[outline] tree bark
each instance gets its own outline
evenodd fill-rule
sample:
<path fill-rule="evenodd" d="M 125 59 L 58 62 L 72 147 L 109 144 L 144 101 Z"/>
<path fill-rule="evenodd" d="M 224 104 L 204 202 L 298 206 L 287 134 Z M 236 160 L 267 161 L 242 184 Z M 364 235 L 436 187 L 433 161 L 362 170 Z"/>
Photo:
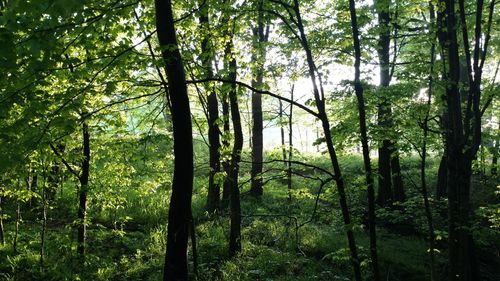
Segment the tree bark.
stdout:
<path fill-rule="evenodd" d="M 208 115 L 208 122 L 209 156 L 209 162 L 210 166 L 209 177 L 207 201 L 207 210 L 210 214 L 216 212 L 220 207 L 220 187 L 219 183 L 215 181 L 215 175 L 220 172 L 220 131 L 217 122 L 219 118 L 219 113 L 217 95 L 215 89 L 208 84 L 205 89 L 210 92 L 207 99 Z M 209 24 L 208 3 L 200 0 L 200 9 L 201 15 L 199 19 L 201 29 L 205 32 L 201 45 L 201 60 L 205 78 L 209 79 L 213 78 L 213 70 L 212 66 L 213 56 L 213 49 L 210 40 L 210 35 L 208 32 Z"/>
<path fill-rule="evenodd" d="M 46 192 L 46 196 L 48 201 L 54 200 L 56 195 L 59 182 L 60 173 L 61 167 L 61 163 L 58 161 L 53 161 L 51 165 L 49 173 L 47 179 L 47 184 L 45 192 Z M 62 149 L 60 144 L 56 147 L 59 149 L 60 153 L 64 153 L 64 146 Z"/>
<path fill-rule="evenodd" d="M 285 164 L 286 162 L 287 157 L 286 148 L 285 135 L 284 131 L 283 116 L 283 104 L 281 100 L 279 100 L 279 112 L 280 132 L 281 140 L 282 158 Z"/>
<path fill-rule="evenodd" d="M 45 166 L 44 169 L 44 183 L 42 186 L 42 202 L 43 206 L 42 213 L 42 224 L 40 240 L 40 269 L 43 273 L 44 269 L 45 247 L 46 236 L 47 220 L 48 203 L 47 200 L 47 176 L 45 173 Z"/>
<path fill-rule="evenodd" d="M 228 140 L 230 133 L 230 120 L 229 122 L 230 114 L 229 97 L 227 92 L 222 93 L 222 100 L 223 118 L 224 122 L 223 124 L 224 136 L 222 142 L 224 148 L 228 150 L 230 143 Z M 224 180 L 223 187 L 223 194 L 222 199 L 224 207 L 226 207 L 230 199 L 230 184 L 228 180 Z M 222 165 L 226 178 L 230 176 L 231 172 L 231 159 L 226 158 L 222 163 Z"/>
<path fill-rule="evenodd" d="M 379 156 L 378 160 L 379 174 L 378 180 L 379 184 L 379 188 L 377 198 L 378 205 L 384 206 L 388 203 L 394 200 L 398 201 L 404 199 L 403 183 L 401 175 L 401 170 L 399 160 L 399 155 L 395 143 L 388 137 L 384 137 L 379 148 Z M 389 86 L 391 80 L 390 69 L 390 55 L 389 51 L 390 47 L 390 16 L 389 12 L 390 4 L 390 0 L 376 0 L 375 5 L 378 17 L 380 31 L 378 42 L 378 53 L 380 69 L 380 86 L 382 90 Z M 378 106 L 378 123 L 381 129 L 383 129 L 385 134 L 389 133 L 393 129 L 392 118 L 392 111 L 389 99 L 385 95 L 387 94 L 382 92 L 381 101 Z"/>
<path fill-rule="evenodd" d="M 499 121 L 499 125 L 496 131 L 496 139 L 492 148 L 492 160 L 491 169 L 490 171 L 492 176 L 496 176 L 497 175 L 498 165 L 498 161 L 499 147 L 500 143 L 499 140 L 498 133 L 500 130 L 500 123 Z"/>
<path fill-rule="evenodd" d="M 3 221 L 3 195 L 0 195 L 0 243 L 3 245 L 5 245 L 5 235 Z"/>
<path fill-rule="evenodd" d="M 378 263 L 376 228 L 375 201 L 374 184 L 367 133 L 366 116 L 365 104 L 362 84 L 360 80 L 360 73 L 361 51 L 355 3 L 355 0 L 349 0 L 349 4 L 351 21 L 352 36 L 355 54 L 355 61 L 354 66 L 355 70 L 354 87 L 358 105 L 359 118 L 360 138 L 362 146 L 362 150 L 365 173 L 365 178 L 367 186 L 368 216 L 368 224 L 370 244 L 370 252 L 372 272 L 374 281 L 380 281 L 380 273 Z"/>
<path fill-rule="evenodd" d="M 192 258 L 193 260 L 193 272 L 197 279 L 198 277 L 198 252 L 197 248 L 196 229 L 196 225 L 192 215 L 192 211 L 191 209 L 190 218 L 190 224 L 189 235 L 191 239 Z"/>
<path fill-rule="evenodd" d="M 253 122 L 252 131 L 252 158 L 251 181 L 251 186 L 250 193 L 255 196 L 261 196 L 263 193 L 262 172 L 263 164 L 263 125 L 262 102 L 262 98 L 260 93 L 254 92 L 252 94 L 252 118 Z M 263 86 L 264 69 L 264 64 L 266 52 L 264 44 L 267 40 L 264 23 L 263 12 L 263 0 L 258 1 L 258 12 L 257 27 L 253 29 L 254 43 L 252 61 L 255 65 L 254 72 L 254 78 L 252 81 L 252 87 L 259 89 Z"/>
<path fill-rule="evenodd" d="M 288 159 L 287 172 L 287 177 L 288 193 L 289 201 L 291 201 L 292 197 L 292 167 L 293 147 L 293 105 L 292 103 L 288 106 L 290 106 L 288 119 L 289 131 L 288 137 L 289 137 Z M 294 99 L 294 86 L 292 86 L 290 97 L 290 100 L 293 101 Z"/>
<path fill-rule="evenodd" d="M 87 196 L 89 179 L 90 167 L 90 137 L 88 123 L 84 120 L 82 124 L 83 149 L 83 159 L 81 167 L 81 174 L 79 178 L 80 183 L 79 196 L 78 220 L 77 235 L 77 253 L 82 261 L 83 261 L 85 257 L 86 247 L 86 230 Z"/>
<path fill-rule="evenodd" d="M 391 172 L 393 188 L 393 195 L 394 201 L 401 202 L 405 201 L 406 199 L 406 195 L 404 189 L 404 184 L 402 179 L 400 161 L 398 150 L 397 147 L 396 149 L 393 142 L 391 149 Z"/>
<path fill-rule="evenodd" d="M 378 17 L 379 26 L 380 30 L 378 42 L 378 53 L 380 68 L 380 87 L 385 88 L 389 86 L 390 82 L 389 52 L 390 44 L 390 26 L 389 28 L 390 17 L 389 12 L 390 0 L 375 0 L 375 5 Z M 377 201 L 379 205 L 384 206 L 393 199 L 392 193 L 391 166 L 391 142 L 389 138 L 384 138 L 378 151 L 379 156 L 378 161 L 379 176 L 378 177 L 378 188 Z M 383 92 L 381 96 L 381 101 L 378 107 L 378 126 L 386 132 L 390 129 L 390 123 L 391 109 L 389 103 Z"/>
<path fill-rule="evenodd" d="M 241 151 L 243 147 L 243 130 L 241 126 L 241 121 L 240 112 L 238 106 L 238 97 L 236 81 L 236 59 L 233 52 L 233 31 L 229 31 L 229 39 L 226 43 L 224 54 L 225 67 L 228 69 L 228 81 L 231 81 L 230 88 L 228 95 L 231 108 L 231 120 L 233 124 L 234 143 L 231 155 L 230 173 L 226 180 L 228 184 L 230 192 L 230 215 L 231 223 L 229 237 L 229 256 L 232 257 L 241 251 L 241 217 L 240 194 L 240 190 L 238 184 L 238 179 L 239 167 L 241 159 Z"/>
<path fill-rule="evenodd" d="M 443 153 L 443 154 L 441 158 L 438 170 L 437 184 L 436 187 L 436 197 L 439 199 L 447 196 L 447 167 L 446 162 L 447 164 L 446 149 L 447 151 L 446 146 L 443 152 Z"/>
<path fill-rule="evenodd" d="M 449 270 L 449 281 L 465 281 L 480 280 L 480 275 L 475 255 L 474 243 L 471 229 L 471 209 L 470 194 L 472 167 L 472 162 L 475 158 L 481 141 L 481 111 L 479 107 L 481 92 L 479 86 L 481 82 L 481 74 L 489 38 L 489 26 L 484 42 L 484 49 L 480 50 L 479 42 L 483 36 L 481 31 L 483 6 L 482 0 L 477 1 L 476 16 L 474 63 L 474 78 L 472 79 L 472 72 L 470 51 L 468 45 L 467 30 L 462 29 L 464 50 L 467 61 L 468 76 L 470 82 L 466 105 L 465 114 L 462 116 L 462 105 L 459 86 L 460 78 L 460 70 L 459 47 L 457 36 L 456 4 L 454 0 L 440 0 L 439 4 L 445 9 L 438 12 L 438 37 L 446 62 L 442 77 L 446 82 L 446 105 L 445 109 L 446 121 L 445 133 L 447 149 L 448 218 Z M 462 24 L 465 23 L 465 12 L 463 0 L 459 0 L 460 11 Z M 490 27 L 494 4 L 492 0 L 490 7 L 490 16 L 488 21 Z M 481 61 L 479 56 L 480 52 L 484 53 Z"/>
<path fill-rule="evenodd" d="M 171 109 L 174 143 L 174 169 L 168 219 L 167 242 L 163 280 L 169 281 L 188 280 L 187 249 L 191 215 L 191 206 L 193 182 L 193 147 L 191 115 L 186 80 L 182 58 L 178 46 L 174 24 L 171 0 L 155 0 L 156 20 L 157 32 L 167 75 L 171 105 Z"/>
<path fill-rule="evenodd" d="M 235 81 L 237 77 L 237 64 L 233 52 L 232 32 L 230 38 L 226 45 L 225 54 L 226 66 L 227 64 L 229 76 L 228 80 L 232 82 L 229 94 L 231 113 L 231 117 L 233 125 L 234 141 L 231 157 L 230 172 L 230 176 L 225 179 L 229 182 L 230 190 L 230 227 L 229 250 L 229 256 L 232 257 L 241 251 L 241 217 L 240 194 L 238 182 L 239 165 L 241 158 L 241 152 L 243 145 L 243 135 L 240 114 L 238 105 L 237 88 Z"/>
<path fill-rule="evenodd" d="M 19 229 L 21 218 L 20 200 L 18 199 L 16 199 L 16 215 L 15 226 L 15 230 L 13 242 L 13 249 L 14 253 L 17 253 L 17 247 L 18 241 Z"/>

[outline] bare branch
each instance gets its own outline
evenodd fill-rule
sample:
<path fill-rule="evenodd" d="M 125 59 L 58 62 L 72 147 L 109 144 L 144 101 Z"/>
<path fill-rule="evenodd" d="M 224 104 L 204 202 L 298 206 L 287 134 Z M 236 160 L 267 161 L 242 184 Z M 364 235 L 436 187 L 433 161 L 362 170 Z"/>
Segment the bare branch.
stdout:
<path fill-rule="evenodd" d="M 205 78 L 207 79 L 191 80 L 186 81 L 188 84 L 192 84 L 203 83 L 211 81 L 215 81 L 227 83 L 234 83 L 240 86 L 242 86 L 254 92 L 271 96 L 272 97 L 276 98 L 294 105 L 302 109 L 317 118 L 319 118 L 319 114 L 305 106 L 305 105 L 298 103 L 289 99 L 273 93 L 269 91 L 265 90 L 260 90 L 240 81 L 231 81 L 226 79 L 218 78 Z"/>
<path fill-rule="evenodd" d="M 74 170 L 69 164 L 62 156 L 57 149 L 52 143 L 48 143 L 55 154 L 61 161 L 66 167 L 69 171 L 70 172 L 79 179 L 80 179 L 80 177 L 79 173 Z"/>

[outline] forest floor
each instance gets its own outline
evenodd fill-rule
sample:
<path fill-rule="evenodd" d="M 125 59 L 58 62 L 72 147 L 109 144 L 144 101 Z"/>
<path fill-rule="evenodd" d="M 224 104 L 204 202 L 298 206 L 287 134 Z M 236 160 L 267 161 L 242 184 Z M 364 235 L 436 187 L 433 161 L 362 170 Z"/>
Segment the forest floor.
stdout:
<path fill-rule="evenodd" d="M 297 168 L 297 172 L 309 178 L 294 176 L 290 201 L 285 178 L 282 173 L 264 175 L 265 191 L 263 198 L 255 199 L 248 194 L 248 175 L 242 175 L 242 251 L 236 258 L 228 259 L 227 250 L 229 222 L 227 211 L 215 216 L 208 216 L 204 211 L 206 193 L 205 172 L 197 172 L 193 202 L 198 253 L 198 280 L 351 280 L 351 268 L 345 234 L 334 184 L 325 185 L 318 200 L 319 183 L 311 178 L 323 176 L 310 170 Z M 140 198 L 127 198 L 127 203 L 110 211 L 93 201 L 98 206 L 88 211 L 91 221 L 88 226 L 86 263 L 82 266 L 76 256 L 76 233 L 73 222 L 76 215 L 76 198 L 73 186 L 68 183 L 50 204 L 44 263 L 40 263 L 40 241 L 41 227 L 39 202 L 35 201 L 23 203 L 16 253 L 12 244 L 15 233 L 15 204 L 5 204 L 4 213 L 9 215 L 4 219 L 6 244 L 0 247 L 0 280 L 161 280 L 165 247 L 166 225 L 166 212 L 165 200 L 158 200 L 156 208 L 139 209 L 133 201 Z M 414 183 L 418 182 L 418 160 L 403 161 L 408 200 L 404 203 L 378 209 L 378 246 L 383 280 L 410 281 L 430 280 L 426 223 L 419 189 Z M 498 228 L 491 228 L 487 217 L 498 208 L 498 197 L 494 196 L 498 180 L 483 176 L 475 176 L 473 190 L 477 221 L 474 230 L 479 260 L 484 280 L 499 281 L 500 255 L 500 237 Z M 343 160 L 352 216 L 355 220 L 353 226 L 360 251 L 364 280 L 370 280 L 368 241 L 364 220 L 366 208 L 361 159 L 350 156 Z M 446 276 L 446 201 L 432 199 L 437 238 L 436 261 L 439 276 Z M 436 161 L 429 163 L 430 187 L 435 181 Z M 327 159 L 317 158 L 309 161 L 317 165 L 326 165 Z M 190 271 L 194 276 L 192 251 L 190 247 Z M 168 196 L 168 191 L 164 190 L 153 196 Z M 280 169 L 280 164 L 273 164 L 276 171 Z"/>

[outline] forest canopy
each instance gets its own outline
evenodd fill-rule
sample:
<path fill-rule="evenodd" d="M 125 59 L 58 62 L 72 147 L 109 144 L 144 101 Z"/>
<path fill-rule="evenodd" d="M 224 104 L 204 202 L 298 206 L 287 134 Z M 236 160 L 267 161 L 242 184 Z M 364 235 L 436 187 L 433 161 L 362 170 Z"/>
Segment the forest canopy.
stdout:
<path fill-rule="evenodd" d="M 500 116 L 499 106 L 500 20 L 497 0 L 332 0 L 324 1 L 302 0 L 0 0 L 0 280 L 395 280 L 496 281 L 500 275 L 500 185 L 498 171 Z"/>

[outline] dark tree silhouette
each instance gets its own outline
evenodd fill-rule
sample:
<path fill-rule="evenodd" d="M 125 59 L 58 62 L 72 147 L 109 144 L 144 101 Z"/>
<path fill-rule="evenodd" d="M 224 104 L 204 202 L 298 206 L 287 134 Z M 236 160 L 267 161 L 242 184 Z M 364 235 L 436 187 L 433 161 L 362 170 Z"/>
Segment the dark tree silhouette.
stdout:
<path fill-rule="evenodd" d="M 191 116 L 184 68 L 177 41 L 171 4 L 171 0 L 155 0 L 157 34 L 162 52 L 169 87 L 170 107 L 172 118 L 174 145 L 174 171 L 172 185 L 172 193 L 170 201 L 168 220 L 167 244 L 163 280 L 167 281 L 188 280 L 187 247 L 191 216 L 191 205 L 193 182 L 193 149 Z"/>

